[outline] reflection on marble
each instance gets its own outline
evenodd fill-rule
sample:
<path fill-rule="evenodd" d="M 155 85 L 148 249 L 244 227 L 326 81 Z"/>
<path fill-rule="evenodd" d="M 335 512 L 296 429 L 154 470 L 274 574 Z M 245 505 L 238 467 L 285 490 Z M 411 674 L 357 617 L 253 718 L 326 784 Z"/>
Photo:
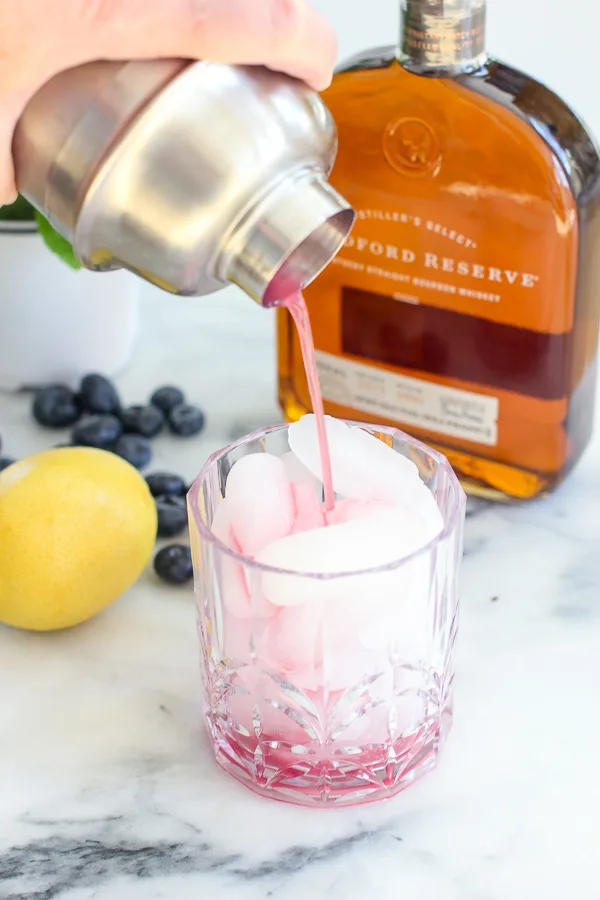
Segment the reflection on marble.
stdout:
<path fill-rule="evenodd" d="M 466 535 L 454 728 L 438 770 L 389 804 L 321 813 L 258 799 L 214 768 L 200 719 L 200 684 L 191 590 L 165 589 L 149 573 L 106 614 L 72 632 L 45 636 L 0 629 L 0 900 L 184 900 L 218 896 L 227 900 L 326 898 L 351 900 L 552 900 L 593 894 L 600 799 L 598 690 L 600 671 L 600 440 L 596 440 L 579 468 L 553 497 L 521 508 L 471 504 Z M 181 300 L 151 293 L 146 303 L 144 329 L 133 367 L 119 380 L 126 400 L 142 400 L 158 382 L 177 382 L 206 410 L 210 428 L 202 439 L 187 442 L 164 436 L 157 440 L 155 467 L 171 466 L 190 480 L 211 450 L 256 427 L 278 420 L 274 385 L 273 318 L 232 291 L 203 300 Z M 31 426 L 27 397 L 0 397 L 0 426 L 6 454 L 21 455 L 59 441 Z"/>

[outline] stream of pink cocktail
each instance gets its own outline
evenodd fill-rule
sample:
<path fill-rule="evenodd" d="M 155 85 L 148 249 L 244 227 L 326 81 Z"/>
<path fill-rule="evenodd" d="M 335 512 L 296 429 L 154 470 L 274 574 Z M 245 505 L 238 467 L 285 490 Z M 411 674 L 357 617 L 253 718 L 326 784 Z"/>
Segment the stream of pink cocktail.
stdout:
<path fill-rule="evenodd" d="M 310 319 L 306 303 L 300 291 L 285 300 L 282 304 L 292 315 L 298 333 L 311 401 L 316 422 L 321 463 L 325 510 L 330 513 L 334 508 L 334 498 L 331 461 L 327 437 L 323 401 L 316 364 L 315 349 Z"/>
<path fill-rule="evenodd" d="M 220 615 L 206 621 L 204 642 L 216 655 L 207 655 L 210 703 L 206 716 L 220 765 L 260 794 L 307 805 L 347 804 L 388 797 L 432 767 L 444 728 L 441 713 L 448 705 L 420 661 L 428 635 L 429 559 L 417 560 L 413 566 L 389 571 L 389 564 L 427 544 L 443 526 L 441 515 L 414 462 L 363 430 L 325 416 L 309 312 L 300 291 L 280 301 L 293 318 L 299 338 L 313 413 L 288 427 L 286 446 L 278 452 L 277 443 L 239 457 L 228 471 L 225 493 L 213 513 L 212 533 L 231 553 L 214 552 L 214 571 Z M 349 575 L 330 579 L 318 575 L 345 571 Z M 212 607 L 202 605 L 201 622 Z"/>

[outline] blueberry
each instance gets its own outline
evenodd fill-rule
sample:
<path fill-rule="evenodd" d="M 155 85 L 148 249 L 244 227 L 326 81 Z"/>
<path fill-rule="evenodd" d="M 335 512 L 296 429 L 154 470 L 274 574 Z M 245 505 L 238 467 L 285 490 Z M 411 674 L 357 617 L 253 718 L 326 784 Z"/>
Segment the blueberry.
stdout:
<path fill-rule="evenodd" d="M 81 420 L 72 431 L 72 438 L 73 444 L 103 449 L 109 449 L 113 447 L 121 435 L 122 429 L 120 421 L 112 415 L 91 415 Z"/>
<path fill-rule="evenodd" d="M 172 584 L 183 584 L 189 582 L 193 576 L 193 569 L 190 548 L 186 546 L 178 544 L 175 544 L 162 548 L 156 555 L 154 561 L 154 568 L 157 575 L 163 580 Z"/>
<path fill-rule="evenodd" d="M 74 392 L 64 385 L 58 384 L 53 384 L 42 388 L 35 394 L 32 411 L 34 419 L 42 426 L 52 428 L 59 428 L 71 426 L 79 420 L 81 412 Z"/>
<path fill-rule="evenodd" d="M 155 498 L 156 506 L 158 517 L 158 525 L 157 536 L 161 538 L 172 537 L 182 532 L 188 525 L 187 505 L 184 497 L 166 496 L 160 496 Z"/>
<path fill-rule="evenodd" d="M 185 397 L 183 392 L 178 388 L 171 386 L 165 386 L 156 390 L 152 395 L 150 399 L 150 403 L 158 408 L 166 414 L 174 407 L 185 402 Z"/>
<path fill-rule="evenodd" d="M 114 447 L 114 452 L 135 467 L 141 469 L 150 463 L 152 456 L 152 449 L 148 438 L 142 436 L 130 434 L 125 434 L 119 438 Z"/>
<path fill-rule="evenodd" d="M 121 407 L 120 398 L 113 384 L 103 376 L 98 374 L 89 374 L 83 378 L 80 387 L 79 395 L 81 407 L 87 412 L 98 414 L 117 414 Z"/>
<path fill-rule="evenodd" d="M 165 420 L 162 411 L 157 407 L 151 405 L 147 406 L 135 405 L 122 410 L 120 414 L 120 418 L 125 432 L 141 435 L 148 438 L 154 437 L 163 429 Z"/>
<path fill-rule="evenodd" d="M 7 457 L 0 457 L 0 472 L 12 465 L 17 460 Z"/>
<path fill-rule="evenodd" d="M 180 436 L 188 437 L 196 435 L 203 430 L 205 422 L 205 417 L 203 412 L 197 407 L 185 404 L 179 404 L 172 409 L 168 415 L 169 426 L 172 432 Z"/>
<path fill-rule="evenodd" d="M 167 496 L 174 496 L 179 497 L 184 496 L 187 492 L 187 487 L 185 482 L 180 476 L 166 472 L 156 472 L 146 476 L 146 481 L 149 487 L 151 493 L 154 497 Z"/>

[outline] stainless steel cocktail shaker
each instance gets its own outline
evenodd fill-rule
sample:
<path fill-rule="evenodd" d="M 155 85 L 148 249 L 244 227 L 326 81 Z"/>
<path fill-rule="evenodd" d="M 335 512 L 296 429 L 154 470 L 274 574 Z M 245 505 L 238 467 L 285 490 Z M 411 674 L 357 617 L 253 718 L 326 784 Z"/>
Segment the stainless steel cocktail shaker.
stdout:
<path fill-rule="evenodd" d="M 13 148 L 19 190 L 70 241 L 83 266 L 100 272 L 122 267 L 174 294 L 205 295 L 234 282 L 265 307 L 312 281 L 341 248 L 354 222 L 354 210 L 327 182 L 338 149 L 335 125 L 320 97 L 300 82 L 260 67 L 235 67 L 216 63 L 164 60 L 136 62 L 97 62 L 68 70 L 48 82 L 29 103 L 16 127 Z"/>

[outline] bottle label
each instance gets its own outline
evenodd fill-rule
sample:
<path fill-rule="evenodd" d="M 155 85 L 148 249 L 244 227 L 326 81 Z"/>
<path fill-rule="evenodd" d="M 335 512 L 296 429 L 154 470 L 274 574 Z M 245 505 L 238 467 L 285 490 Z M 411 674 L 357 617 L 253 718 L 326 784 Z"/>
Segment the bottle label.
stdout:
<path fill-rule="evenodd" d="M 499 401 L 497 397 L 458 389 L 395 373 L 317 350 L 317 365 L 323 396 L 326 401 L 389 420 L 396 420 L 416 428 L 488 446 L 496 446 L 498 441 Z"/>
<path fill-rule="evenodd" d="M 570 335 L 545 333 L 498 322 L 494 322 L 453 309 L 442 309 L 419 303 L 403 302 L 389 296 L 345 286 L 341 290 L 341 351 L 349 356 L 381 363 L 416 373 L 426 373 L 442 378 L 451 379 L 544 400 L 559 400 L 565 395 L 565 375 L 569 365 Z"/>
<path fill-rule="evenodd" d="M 416 0 L 405 0 L 403 14 L 403 27 L 402 50 L 416 66 L 427 68 L 453 68 L 468 65 L 483 55 L 485 50 L 486 0 Z"/>
<path fill-rule="evenodd" d="M 469 315 L 549 334 L 563 334 L 572 328 L 573 310 L 570 303 L 555 304 L 541 301 L 552 290 L 569 298 L 573 273 L 569 270 L 567 255 L 549 256 L 546 249 L 553 237 L 548 228 L 538 226 L 538 232 L 523 233 L 520 243 L 515 238 L 515 222 L 493 219 L 495 234 L 485 235 L 480 227 L 469 228 L 464 214 L 452 220 L 443 215 L 437 202 L 437 214 L 429 215 L 426 208 L 429 204 L 422 201 L 418 212 L 409 202 L 403 208 L 367 207 L 355 202 L 357 221 L 353 231 L 332 265 L 346 285 L 387 295 L 407 304 L 426 304 L 434 307 L 459 311 Z M 569 224 L 564 237 L 573 237 L 577 230 Z"/>

